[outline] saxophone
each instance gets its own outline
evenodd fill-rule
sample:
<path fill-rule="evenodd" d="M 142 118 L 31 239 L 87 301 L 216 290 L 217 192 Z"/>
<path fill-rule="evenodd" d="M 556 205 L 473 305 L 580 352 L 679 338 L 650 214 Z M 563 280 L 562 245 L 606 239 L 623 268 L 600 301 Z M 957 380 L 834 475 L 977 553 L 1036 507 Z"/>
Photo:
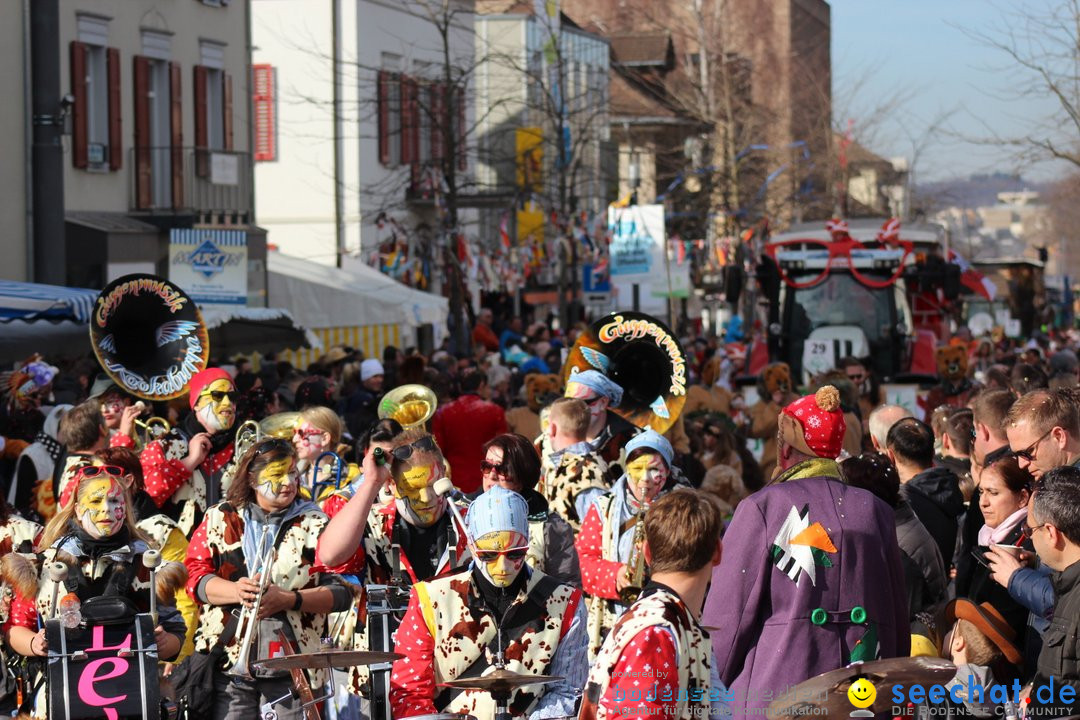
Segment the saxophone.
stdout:
<path fill-rule="evenodd" d="M 645 521 L 648 505 L 644 502 L 639 510 L 637 522 L 635 526 L 632 541 L 631 555 L 627 563 L 628 584 L 619 592 L 620 600 L 624 605 L 628 605 L 636 601 L 647 580 L 644 549 L 645 531 Z"/>

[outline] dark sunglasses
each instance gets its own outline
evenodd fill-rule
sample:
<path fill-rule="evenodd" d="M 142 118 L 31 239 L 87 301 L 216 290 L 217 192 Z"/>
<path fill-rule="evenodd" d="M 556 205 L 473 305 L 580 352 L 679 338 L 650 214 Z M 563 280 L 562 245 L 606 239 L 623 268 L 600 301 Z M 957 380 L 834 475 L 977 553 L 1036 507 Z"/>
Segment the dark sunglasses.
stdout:
<path fill-rule="evenodd" d="M 429 435 L 421 438 L 410 444 L 399 447 L 392 450 L 392 455 L 399 460 L 404 461 L 408 460 L 412 455 L 414 450 L 431 452 L 435 450 L 437 446 L 433 437 Z"/>
<path fill-rule="evenodd" d="M 202 397 L 209 395 L 213 401 L 219 403 L 227 397 L 232 403 L 235 403 L 239 397 L 240 393 L 234 390 L 232 391 L 209 391 L 202 393 Z"/>
<path fill-rule="evenodd" d="M 509 469 L 506 463 L 502 462 L 498 464 L 491 463 L 485 459 L 480 462 L 480 470 L 482 475 L 489 472 L 493 472 L 499 475 L 505 476 L 509 476 Z"/>
<path fill-rule="evenodd" d="M 584 399 L 583 401 L 586 405 L 591 407 L 601 401 L 608 398 L 604 395 L 599 395 L 589 399 Z"/>
<path fill-rule="evenodd" d="M 1052 427 L 1038 439 L 1031 444 L 1026 449 L 1012 452 L 1013 457 L 1030 462 L 1034 460 L 1037 448 L 1041 442 L 1045 440 L 1052 432 L 1054 428 Z"/>
<path fill-rule="evenodd" d="M 115 477 L 122 477 L 127 474 L 125 470 L 117 466 L 111 465 L 87 465 L 81 467 L 78 471 L 78 475 L 85 478 L 95 477 L 100 475 L 105 474 Z"/>
<path fill-rule="evenodd" d="M 290 451 L 294 448 L 291 440 L 284 438 L 270 438 L 260 441 L 256 447 L 255 456 L 261 455 L 276 449 Z"/>
<path fill-rule="evenodd" d="M 498 551 L 475 550 L 474 555 L 477 560 L 484 563 L 491 563 L 496 561 L 500 556 L 504 556 L 511 561 L 517 562 L 526 558 L 529 548 L 524 546 L 523 548 L 514 548 Z"/>

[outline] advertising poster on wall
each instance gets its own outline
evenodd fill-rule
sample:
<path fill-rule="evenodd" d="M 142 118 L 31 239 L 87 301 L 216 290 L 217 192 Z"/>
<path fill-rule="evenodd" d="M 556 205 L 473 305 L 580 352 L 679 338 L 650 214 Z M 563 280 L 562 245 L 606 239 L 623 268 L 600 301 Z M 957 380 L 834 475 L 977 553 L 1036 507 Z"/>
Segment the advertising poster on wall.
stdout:
<path fill-rule="evenodd" d="M 247 254 L 246 233 L 240 230 L 171 229 L 170 234 L 169 259 L 169 280 L 179 286 L 201 307 L 225 306 L 245 306 L 247 301 Z"/>

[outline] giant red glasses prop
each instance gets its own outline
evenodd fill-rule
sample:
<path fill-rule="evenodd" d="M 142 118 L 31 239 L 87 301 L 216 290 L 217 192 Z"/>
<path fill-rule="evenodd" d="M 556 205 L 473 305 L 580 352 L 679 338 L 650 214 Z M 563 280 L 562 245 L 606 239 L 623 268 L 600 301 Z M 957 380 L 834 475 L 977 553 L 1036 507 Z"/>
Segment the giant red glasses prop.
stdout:
<path fill-rule="evenodd" d="M 845 234 L 841 238 L 831 241 L 811 239 L 792 239 L 769 244 L 765 249 L 766 254 L 775 262 L 781 278 L 788 286 L 797 289 L 811 288 L 826 279 L 838 258 L 861 284 L 873 288 L 885 288 L 893 285 L 903 273 L 906 262 L 915 247 L 911 242 L 897 239 L 891 243 L 889 249 L 903 250 L 903 255 L 892 275 L 887 279 L 874 279 L 863 274 L 856 266 L 852 251 L 871 251 L 864 243 Z M 828 255 L 826 263 L 819 274 L 805 281 L 793 280 L 776 256 L 779 252 L 796 249 L 813 251 L 826 251 Z"/>

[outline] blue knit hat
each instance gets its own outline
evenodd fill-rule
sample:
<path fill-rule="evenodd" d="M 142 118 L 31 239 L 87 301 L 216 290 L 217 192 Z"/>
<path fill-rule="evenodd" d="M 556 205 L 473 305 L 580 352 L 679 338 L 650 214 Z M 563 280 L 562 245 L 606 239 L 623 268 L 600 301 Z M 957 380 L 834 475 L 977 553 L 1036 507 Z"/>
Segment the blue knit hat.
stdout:
<path fill-rule="evenodd" d="M 645 448 L 650 449 L 660 454 L 669 468 L 671 467 L 673 458 L 673 449 L 669 441 L 654 430 L 650 428 L 636 435 L 626 444 L 625 449 L 628 456 L 636 450 L 640 448 Z"/>

